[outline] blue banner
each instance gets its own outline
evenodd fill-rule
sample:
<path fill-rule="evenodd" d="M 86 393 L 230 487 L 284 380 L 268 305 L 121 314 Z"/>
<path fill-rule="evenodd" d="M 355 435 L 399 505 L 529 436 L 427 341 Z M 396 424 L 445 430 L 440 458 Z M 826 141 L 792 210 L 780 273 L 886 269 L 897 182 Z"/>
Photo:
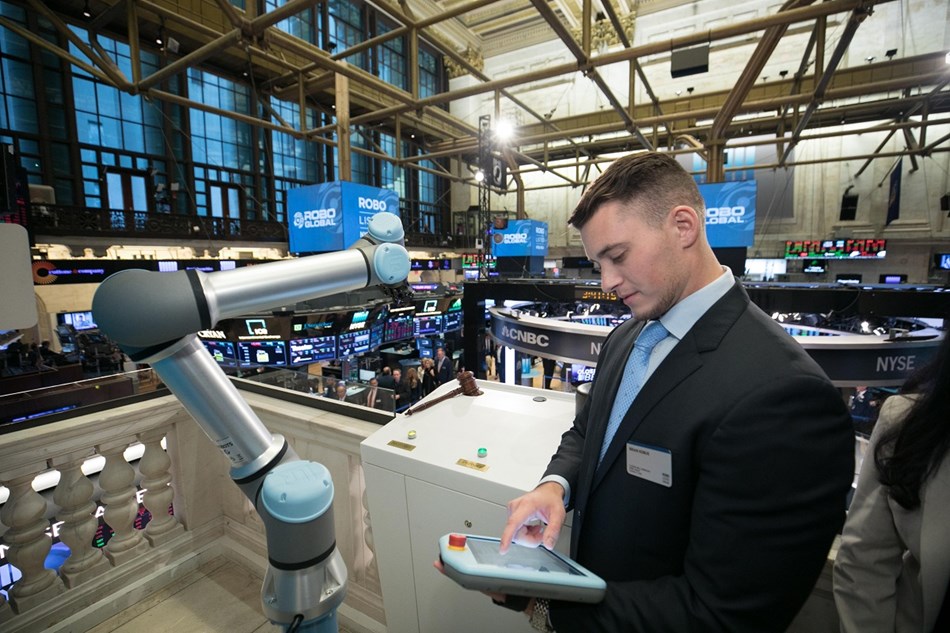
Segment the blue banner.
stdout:
<path fill-rule="evenodd" d="M 336 181 L 292 189 L 287 192 L 287 208 L 289 239 L 289 248 L 292 253 L 304 253 L 338 251 L 348 247 L 365 233 L 369 219 L 378 212 L 385 211 L 399 215 L 398 195 L 395 191 L 347 182 Z"/>
<path fill-rule="evenodd" d="M 890 179 L 889 195 L 886 220 L 886 226 L 900 217 L 900 199 L 902 175 L 902 158 L 900 158 L 891 173 Z"/>
<path fill-rule="evenodd" d="M 506 227 L 502 229 L 497 228 L 493 229 L 492 244 L 492 254 L 496 257 L 546 256 L 548 249 L 548 228 L 546 222 L 531 220 L 509 220 Z"/>
<path fill-rule="evenodd" d="M 756 182 L 751 180 L 720 183 L 700 184 L 699 189 L 706 206 L 705 218 L 707 238 L 712 247 L 717 248 L 752 246 L 754 241 L 756 197 Z"/>

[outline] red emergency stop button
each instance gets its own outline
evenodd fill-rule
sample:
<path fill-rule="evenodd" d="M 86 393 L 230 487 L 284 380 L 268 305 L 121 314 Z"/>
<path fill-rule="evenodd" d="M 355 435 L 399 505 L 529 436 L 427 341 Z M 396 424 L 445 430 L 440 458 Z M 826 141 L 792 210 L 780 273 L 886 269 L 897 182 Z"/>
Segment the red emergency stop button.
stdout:
<path fill-rule="evenodd" d="M 466 544 L 466 536 L 461 534 L 453 533 L 449 535 L 448 546 L 450 550 L 464 551 Z"/>

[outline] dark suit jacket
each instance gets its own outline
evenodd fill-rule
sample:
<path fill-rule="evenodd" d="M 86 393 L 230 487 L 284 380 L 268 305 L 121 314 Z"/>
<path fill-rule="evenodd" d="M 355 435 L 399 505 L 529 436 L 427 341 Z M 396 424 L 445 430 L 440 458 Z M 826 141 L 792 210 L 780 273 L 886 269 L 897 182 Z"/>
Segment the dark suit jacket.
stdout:
<path fill-rule="evenodd" d="M 411 404 L 410 390 L 408 381 L 404 378 L 394 385 L 393 390 L 394 394 L 395 404 L 396 411 L 403 409 Z M 400 396 L 396 400 L 395 396 Z"/>
<path fill-rule="evenodd" d="M 450 357 L 446 356 L 443 361 L 441 369 L 438 368 L 437 359 L 436 362 L 436 378 L 438 386 L 452 381 L 454 375 L 453 366 L 453 362 Z"/>
<path fill-rule="evenodd" d="M 845 515 L 845 500 L 853 475 L 853 432 L 843 398 L 798 344 L 750 301 L 744 290 L 737 284 L 696 323 L 653 373 L 624 418 L 600 467 L 595 466 L 621 373 L 641 324 L 630 321 L 618 327 L 603 344 L 590 398 L 563 439 L 545 474 L 558 474 L 570 482 L 573 500 L 571 556 L 609 582 L 607 596 L 599 606 L 553 602 L 550 615 L 557 633 L 608 631 L 721 631 L 730 633 L 784 631 L 811 591 Z M 672 486 L 668 487 L 627 474 L 626 443 L 632 441 L 672 451 Z"/>

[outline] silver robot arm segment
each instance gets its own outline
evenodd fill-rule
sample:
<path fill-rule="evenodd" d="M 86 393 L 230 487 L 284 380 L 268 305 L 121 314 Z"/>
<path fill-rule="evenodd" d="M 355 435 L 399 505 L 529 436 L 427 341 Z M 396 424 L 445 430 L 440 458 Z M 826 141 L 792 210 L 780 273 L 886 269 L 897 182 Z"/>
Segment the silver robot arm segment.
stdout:
<path fill-rule="evenodd" d="M 264 613 L 274 622 L 296 629 L 302 622 L 307 631 L 336 632 L 336 610 L 345 596 L 347 571 L 335 542 L 332 505 L 333 487 L 328 470 L 320 464 L 301 461 L 283 437 L 269 432 L 193 332 L 212 328 L 218 321 L 305 300 L 379 284 L 393 289 L 403 284 L 411 266 L 404 246 L 401 222 L 395 214 L 378 213 L 370 220 L 367 234 L 347 250 L 213 273 L 190 271 L 167 273 L 131 270 L 114 275 L 102 282 L 93 299 L 93 312 L 99 328 L 135 360 L 148 363 L 209 436 L 231 460 L 231 477 L 254 504 L 266 527 L 269 565 L 262 590 Z"/>

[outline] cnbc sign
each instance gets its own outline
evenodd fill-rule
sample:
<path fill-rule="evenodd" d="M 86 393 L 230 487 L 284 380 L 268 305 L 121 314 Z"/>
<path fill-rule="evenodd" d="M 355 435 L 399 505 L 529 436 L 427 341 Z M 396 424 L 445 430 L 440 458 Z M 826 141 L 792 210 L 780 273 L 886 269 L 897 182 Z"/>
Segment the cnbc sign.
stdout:
<path fill-rule="evenodd" d="M 346 248 L 366 233 L 370 218 L 377 213 L 384 211 L 399 215 L 398 195 L 393 191 L 342 181 L 337 181 L 288 190 L 287 198 L 288 224 L 290 251 L 294 253 L 306 253 L 336 251 Z"/>

